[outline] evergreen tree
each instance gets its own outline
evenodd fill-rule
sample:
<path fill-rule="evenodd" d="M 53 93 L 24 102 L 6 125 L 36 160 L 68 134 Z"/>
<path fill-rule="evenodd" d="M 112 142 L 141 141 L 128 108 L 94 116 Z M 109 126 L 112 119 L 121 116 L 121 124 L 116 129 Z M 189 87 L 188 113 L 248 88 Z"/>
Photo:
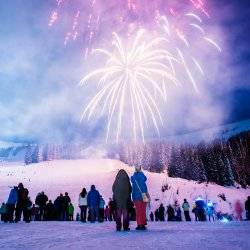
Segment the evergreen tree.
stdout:
<path fill-rule="evenodd" d="M 32 163 L 38 163 L 38 157 L 39 149 L 38 145 L 36 145 L 33 150 L 31 157 L 32 159 Z"/>
<path fill-rule="evenodd" d="M 31 145 L 28 145 L 26 149 L 25 155 L 25 159 L 23 160 L 25 160 L 25 164 L 27 165 L 32 163 L 32 149 Z"/>

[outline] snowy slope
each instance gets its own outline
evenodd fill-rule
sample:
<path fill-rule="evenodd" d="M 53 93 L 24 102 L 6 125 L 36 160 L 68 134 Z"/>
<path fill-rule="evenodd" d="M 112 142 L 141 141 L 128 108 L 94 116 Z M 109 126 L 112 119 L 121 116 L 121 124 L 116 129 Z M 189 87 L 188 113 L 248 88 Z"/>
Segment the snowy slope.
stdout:
<path fill-rule="evenodd" d="M 7 161 L 24 161 L 24 156 L 26 151 L 25 144 L 12 142 L 6 141 L 0 141 L 0 160 Z"/>
<path fill-rule="evenodd" d="M 112 196 L 111 191 L 112 184 L 119 169 L 123 168 L 131 175 L 133 172 L 133 168 L 129 167 L 117 160 L 101 159 L 96 160 L 64 160 L 45 162 L 24 166 L 20 165 L 4 166 L 0 166 L 0 201 L 6 200 L 11 186 L 15 185 L 21 181 L 30 191 L 31 199 L 34 201 L 35 196 L 38 192 L 45 191 L 53 201 L 59 193 L 67 191 L 75 205 L 77 205 L 78 195 L 83 186 L 89 189 L 91 184 L 95 184 L 97 188 L 106 200 Z M 181 203 L 185 197 L 191 204 L 198 194 L 217 203 L 217 211 L 232 212 L 232 208 L 229 203 L 234 203 L 237 198 L 243 202 L 250 193 L 250 189 L 246 189 L 227 188 L 213 184 L 206 185 L 178 178 L 167 178 L 166 174 L 151 173 L 145 171 L 148 181 L 149 190 L 152 200 L 152 210 L 162 202 L 166 205 L 178 198 Z M 162 185 L 167 183 L 171 188 L 162 194 L 161 189 Z M 217 195 L 223 192 L 228 200 L 226 202 L 222 201 Z"/>

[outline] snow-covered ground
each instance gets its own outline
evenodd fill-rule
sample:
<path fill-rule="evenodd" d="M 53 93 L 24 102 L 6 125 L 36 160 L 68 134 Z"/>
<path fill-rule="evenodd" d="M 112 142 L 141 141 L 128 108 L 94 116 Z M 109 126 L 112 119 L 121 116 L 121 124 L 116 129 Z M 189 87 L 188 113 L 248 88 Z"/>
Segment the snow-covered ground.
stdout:
<path fill-rule="evenodd" d="M 82 224 L 78 222 L 34 222 L 29 224 L 22 223 L 16 224 L 6 224 L 0 223 L 0 249 L 20 249 L 24 250 L 33 249 L 58 249 L 62 250 L 67 249 L 85 249 L 106 250 L 141 249 L 146 250 L 150 249 L 159 250 L 173 250 L 177 249 L 186 250 L 206 249 L 217 250 L 250 250 L 250 222 L 232 222 L 226 223 L 218 222 L 212 223 L 204 222 L 193 222 L 189 223 L 183 222 L 162 222 L 149 223 L 147 232 L 139 232 L 134 230 L 134 222 L 131 226 L 131 231 L 127 232 L 116 232 L 114 222 L 107 222 L 100 224 Z"/>
<path fill-rule="evenodd" d="M 77 207 L 78 195 L 83 187 L 89 189 L 91 184 L 95 184 L 97 188 L 103 196 L 106 201 L 112 196 L 111 188 L 118 170 L 123 168 L 132 176 L 134 169 L 117 160 L 102 159 L 96 160 L 63 160 L 44 162 L 23 166 L 23 164 L 5 165 L 0 166 L 0 202 L 6 201 L 11 187 L 21 182 L 29 189 L 31 200 L 34 200 L 37 193 L 43 191 L 53 200 L 62 192 L 63 193 L 67 191 L 76 207 Z M 233 213 L 233 205 L 237 198 L 243 203 L 250 194 L 250 189 L 227 188 L 213 184 L 198 184 L 197 182 L 176 178 L 170 178 L 164 173 L 152 173 L 144 171 L 148 179 L 148 184 L 149 190 L 152 200 L 152 211 L 162 202 L 166 205 L 173 202 L 177 199 L 181 204 L 185 197 L 191 204 L 199 194 L 209 201 L 209 199 L 216 203 L 216 210 L 229 213 Z M 171 188 L 164 192 L 160 191 L 163 184 L 168 184 Z M 225 194 L 226 202 L 218 197 L 219 194 Z"/>

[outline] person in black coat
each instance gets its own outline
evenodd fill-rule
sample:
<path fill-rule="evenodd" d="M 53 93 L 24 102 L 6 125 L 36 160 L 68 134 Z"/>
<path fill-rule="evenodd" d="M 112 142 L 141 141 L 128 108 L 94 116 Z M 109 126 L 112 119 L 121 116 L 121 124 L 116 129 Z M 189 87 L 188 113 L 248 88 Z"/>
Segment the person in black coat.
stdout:
<path fill-rule="evenodd" d="M 173 208 L 170 204 L 167 209 L 168 219 L 168 221 L 174 221 L 174 213 L 175 213 Z"/>
<path fill-rule="evenodd" d="M 63 204 L 64 216 L 64 220 L 65 220 L 69 221 L 69 215 L 68 211 L 69 205 L 71 201 L 71 200 L 67 192 L 65 192 L 65 194 L 63 198 Z"/>
<path fill-rule="evenodd" d="M 136 221 L 136 213 L 133 201 L 131 199 L 129 202 L 129 217 L 130 221 Z"/>
<path fill-rule="evenodd" d="M 28 223 L 31 221 L 32 209 L 32 200 L 31 202 L 30 197 L 27 197 L 27 200 L 25 202 L 25 206 L 23 214 L 24 212 L 24 220 L 27 224 Z"/>
<path fill-rule="evenodd" d="M 250 220 L 250 197 L 249 195 L 245 203 L 246 216 L 246 220 Z"/>
<path fill-rule="evenodd" d="M 159 211 L 159 215 L 157 216 L 159 216 L 159 220 L 161 221 L 165 221 L 165 209 L 163 205 L 164 204 L 160 204 L 160 206 L 158 210 Z"/>
<path fill-rule="evenodd" d="M 159 210 L 157 208 L 154 213 L 155 217 L 155 221 L 159 221 Z"/>
<path fill-rule="evenodd" d="M 201 221 L 206 221 L 206 217 L 205 212 L 206 204 L 204 200 L 200 197 L 198 197 L 195 201 L 197 216 L 198 214 L 198 220 Z"/>
<path fill-rule="evenodd" d="M 152 211 L 151 210 L 150 217 L 150 221 L 153 222 L 154 220 L 154 215 Z"/>
<path fill-rule="evenodd" d="M 36 195 L 35 203 L 39 208 L 39 220 L 44 220 L 44 215 L 46 204 L 48 200 L 47 194 L 46 196 L 43 191 L 40 193 L 38 193 L 37 197 Z"/>
<path fill-rule="evenodd" d="M 111 221 L 115 220 L 115 206 L 114 202 L 110 197 L 108 205 L 110 210 L 109 217 L 109 221 Z"/>
<path fill-rule="evenodd" d="M 64 204 L 64 198 L 62 192 L 56 199 L 54 202 L 54 206 L 57 220 L 61 221 L 64 220 L 64 215 L 65 211 Z"/>
<path fill-rule="evenodd" d="M 55 207 L 51 200 L 48 200 L 50 201 L 46 204 L 45 213 L 45 219 L 49 221 L 51 221 L 55 219 Z"/>
<path fill-rule="evenodd" d="M 28 221 L 27 214 L 27 208 L 28 196 L 29 192 L 27 188 L 24 188 L 23 184 L 21 183 L 19 183 L 17 193 L 18 193 L 17 198 L 16 210 L 15 215 L 15 221 L 16 223 L 20 221 L 21 219 L 22 213 L 23 215 L 23 219 L 24 221 Z"/>
<path fill-rule="evenodd" d="M 131 202 L 131 194 L 132 190 L 129 177 L 125 170 L 121 169 L 118 173 L 113 184 L 112 189 L 113 193 L 113 197 L 116 209 L 115 215 L 116 223 L 116 231 L 120 231 L 123 225 L 123 230 L 126 231 L 130 230 L 129 227 L 129 206 Z M 123 218 L 123 222 L 121 222 L 121 218 Z"/>

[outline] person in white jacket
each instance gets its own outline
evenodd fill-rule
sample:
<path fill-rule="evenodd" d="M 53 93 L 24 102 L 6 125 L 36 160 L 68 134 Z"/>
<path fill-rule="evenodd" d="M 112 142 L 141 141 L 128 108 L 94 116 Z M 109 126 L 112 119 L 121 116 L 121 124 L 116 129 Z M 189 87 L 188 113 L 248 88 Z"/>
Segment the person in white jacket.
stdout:
<path fill-rule="evenodd" d="M 80 192 L 78 201 L 79 207 L 81 211 L 80 216 L 81 223 L 82 222 L 86 222 L 87 216 L 87 193 L 86 188 L 83 188 L 81 194 Z"/>

